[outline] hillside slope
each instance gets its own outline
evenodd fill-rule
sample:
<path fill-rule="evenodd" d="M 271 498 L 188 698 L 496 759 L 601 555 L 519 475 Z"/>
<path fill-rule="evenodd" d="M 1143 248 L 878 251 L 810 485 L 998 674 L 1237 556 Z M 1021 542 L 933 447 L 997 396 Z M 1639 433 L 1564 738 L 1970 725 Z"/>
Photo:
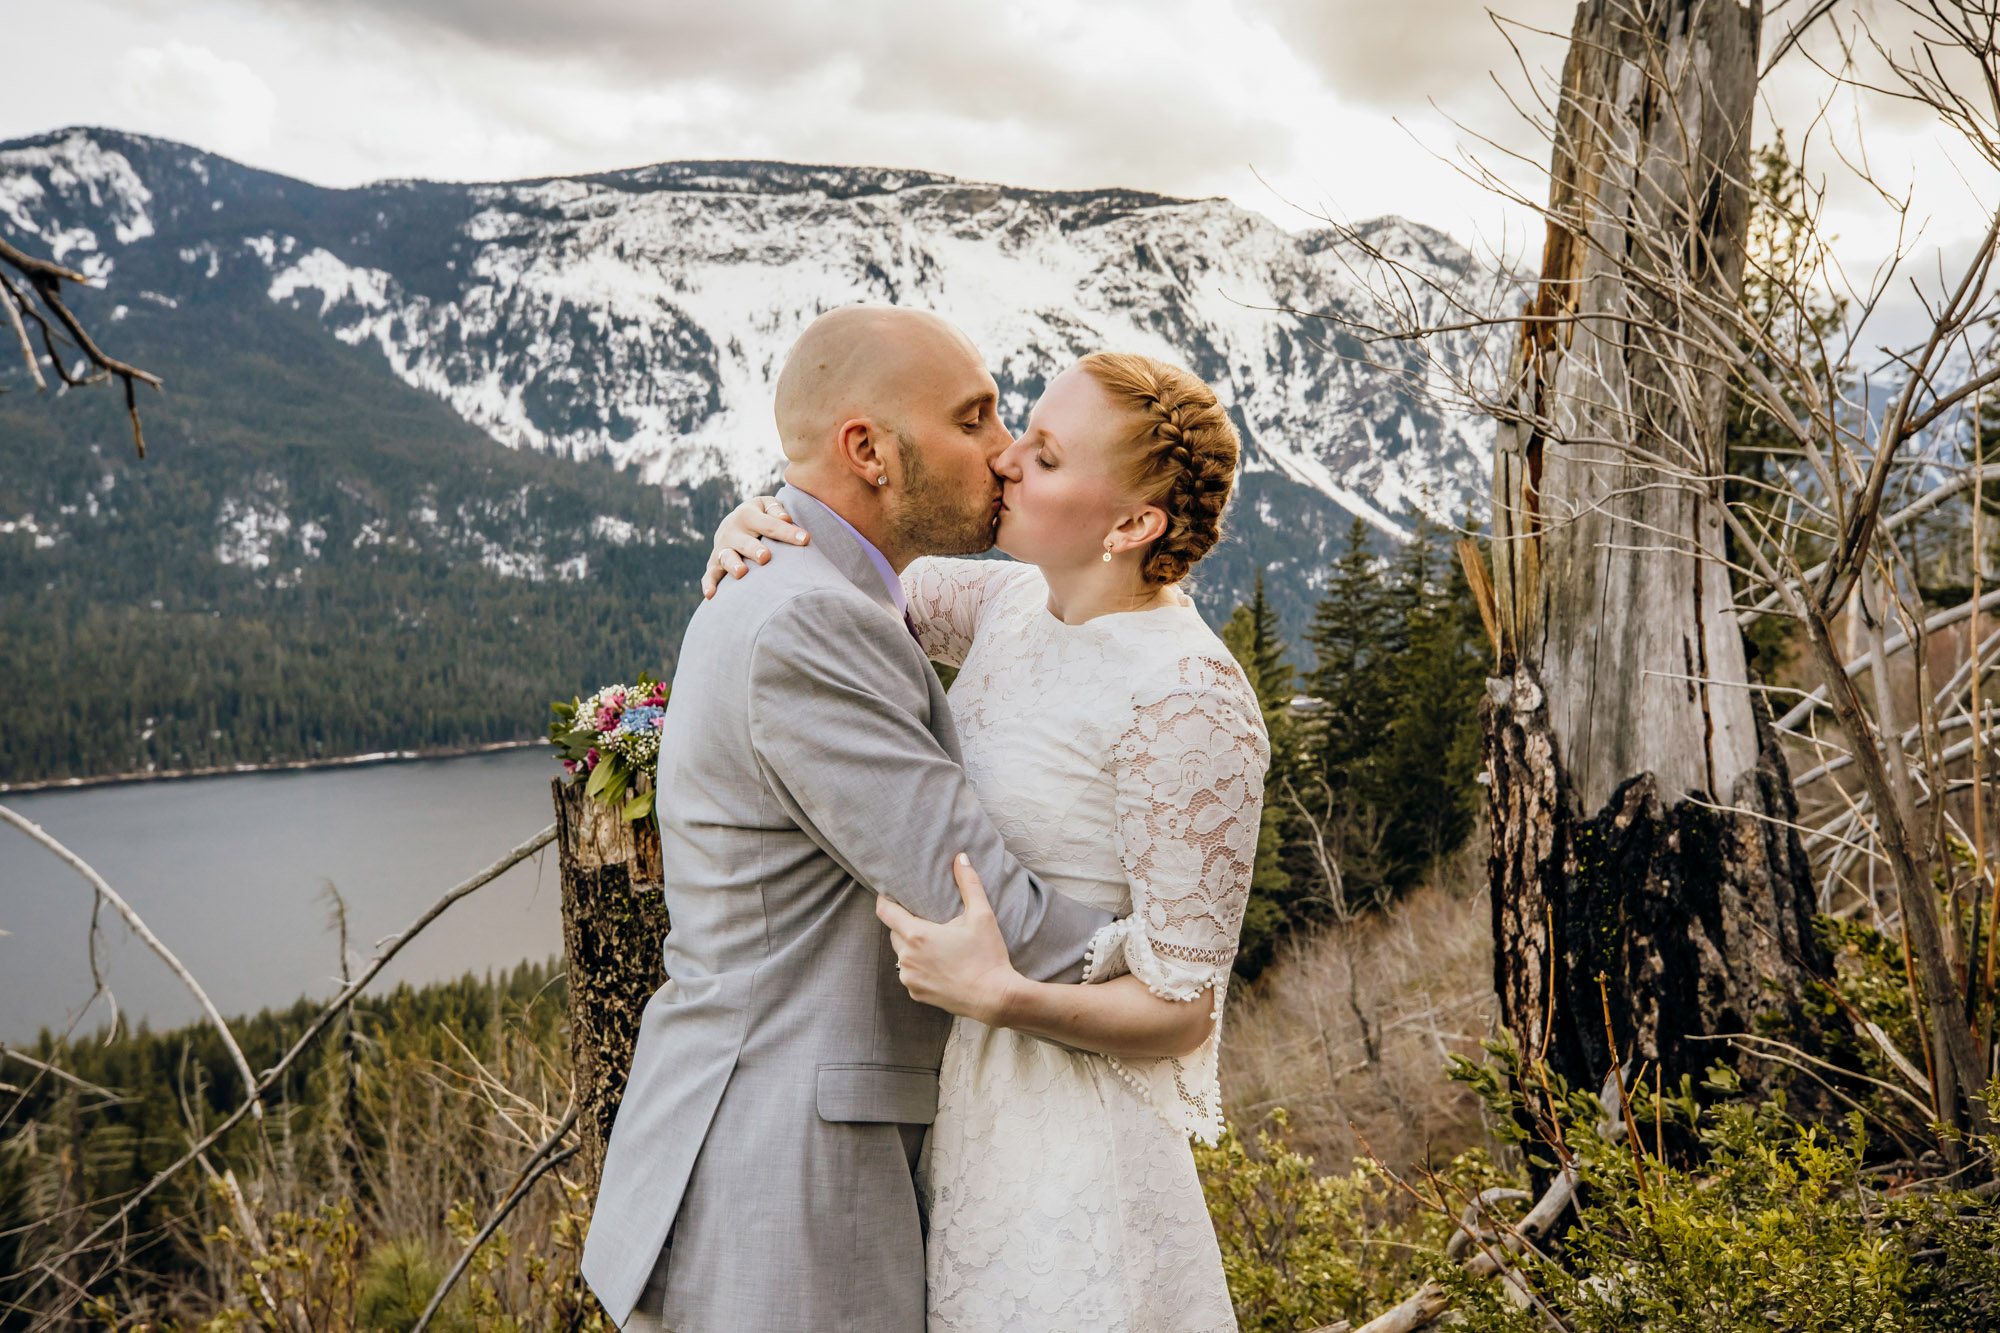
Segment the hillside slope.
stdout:
<path fill-rule="evenodd" d="M 87 271 L 101 287 L 76 302 L 112 350 L 167 376 L 168 394 L 146 406 L 155 457 L 135 466 L 111 396 L 0 394 L 0 665 L 46 713 L 0 726 L 0 781 L 117 768 L 164 767 L 515 737 L 537 729 L 545 695 L 667 662 L 687 612 L 698 537 L 734 496 L 772 482 L 769 387 L 789 341 L 824 308 L 859 299 L 924 304 L 962 323 L 987 353 L 1016 424 L 1049 377 L 1083 351 L 1113 346 L 1184 362 L 1216 384 L 1245 434 L 1245 469 L 1228 541 L 1202 568 L 1195 596 L 1212 619 L 1225 616 L 1262 564 L 1290 633 L 1302 630 L 1333 543 L 1358 513 L 1391 545 L 1416 512 L 1460 516 L 1479 493 L 1487 432 L 1330 322 L 1293 312 L 1365 316 L 1353 255 L 1328 232 L 1289 233 L 1225 200 L 1176 200 L 1124 191 L 1032 192 L 913 172 L 758 163 L 671 163 L 597 176 L 496 185 L 393 182 L 327 190 L 163 140 L 78 128 L 0 144 L 0 235 Z M 1447 237 L 1397 218 L 1365 228 L 1375 242 L 1497 302 L 1508 288 Z M 20 365 L 0 357 L 0 390 L 28 387 Z M 81 681 L 156 678 L 107 691 Z"/>

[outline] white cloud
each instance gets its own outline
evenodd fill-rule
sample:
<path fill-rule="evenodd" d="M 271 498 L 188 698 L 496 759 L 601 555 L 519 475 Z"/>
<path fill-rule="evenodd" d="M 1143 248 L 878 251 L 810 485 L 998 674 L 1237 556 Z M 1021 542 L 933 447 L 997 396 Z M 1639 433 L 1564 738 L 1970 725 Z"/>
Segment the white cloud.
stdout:
<path fill-rule="evenodd" d="M 1510 0 L 1526 72 L 1479 0 L 734 0 L 69 0 L 26 8 L 11 32 L 25 49 L 57 49 L 77 30 L 120 33 L 130 49 L 106 59 L 21 63 L 0 86 L 0 139 L 75 123 L 108 124 L 185 140 L 330 186 L 398 175 L 467 180 L 581 173 L 678 158 L 759 158 L 910 167 L 1040 188 L 1126 187 L 1183 195 L 1225 194 L 1292 227 L 1318 214 L 1352 221 L 1392 211 L 1535 261 L 1542 235 L 1529 210 L 1505 206 L 1452 166 L 1468 146 L 1530 198 L 1542 197 L 1548 148 L 1493 85 L 1493 70 L 1524 100 L 1530 78 L 1552 85 L 1564 55 L 1571 0 Z M 1841 167 L 1828 138 L 1866 126 L 1872 163 L 1915 188 L 1929 243 L 1972 231 L 1991 172 L 1953 166 L 1936 125 L 1882 98 L 1862 99 L 1822 126 L 1810 159 L 1827 170 L 1830 217 L 1851 268 L 1865 272 L 1895 240 L 1878 199 Z M 1804 129 L 1826 77 L 1796 56 L 1765 83 L 1763 122 Z M 1886 23 L 1894 7 L 1846 0 L 1838 14 Z M 1824 57 L 1832 42 L 1823 32 L 1807 49 Z M 1483 136 L 1522 156 L 1477 146 Z"/>
<path fill-rule="evenodd" d="M 270 146 L 278 108 L 277 98 L 268 83 L 246 64 L 220 57 L 207 48 L 173 39 L 162 45 L 129 48 L 117 63 L 114 92 L 117 108 L 134 121 L 162 126 L 158 132 L 234 156 L 258 155 Z"/>

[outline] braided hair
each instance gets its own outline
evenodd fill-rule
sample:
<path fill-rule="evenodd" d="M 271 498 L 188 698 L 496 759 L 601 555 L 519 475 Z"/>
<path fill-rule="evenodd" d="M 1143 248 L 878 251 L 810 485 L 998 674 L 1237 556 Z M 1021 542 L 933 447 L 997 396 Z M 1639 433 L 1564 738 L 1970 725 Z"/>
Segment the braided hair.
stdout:
<path fill-rule="evenodd" d="M 1178 583 L 1221 536 L 1221 518 L 1233 484 L 1240 448 L 1237 431 L 1211 389 L 1189 371 L 1149 357 L 1119 353 L 1094 353 L 1079 363 L 1115 401 L 1138 419 L 1138 427 L 1126 445 L 1132 454 L 1131 479 L 1145 503 L 1158 505 L 1167 516 L 1167 529 L 1149 548 L 1141 576 L 1153 585 Z"/>

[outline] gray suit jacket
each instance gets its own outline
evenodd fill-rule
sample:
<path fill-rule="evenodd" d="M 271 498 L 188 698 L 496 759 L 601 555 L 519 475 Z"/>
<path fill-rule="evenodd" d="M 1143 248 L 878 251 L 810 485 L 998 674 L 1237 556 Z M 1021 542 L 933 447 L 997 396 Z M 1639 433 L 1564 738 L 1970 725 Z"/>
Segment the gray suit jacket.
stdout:
<path fill-rule="evenodd" d="M 889 937 L 873 913 L 878 888 L 921 916 L 942 922 L 961 911 L 949 864 L 964 849 L 983 878 L 1017 968 L 1041 980 L 1078 980 L 1088 940 L 1111 918 L 1046 889 L 1011 856 L 967 785 L 944 692 L 862 547 L 819 502 L 789 487 L 781 493 L 789 514 L 812 534 L 810 547 L 775 547 L 770 562 L 696 611 L 684 639 L 662 734 L 657 801 L 671 930 L 664 947 L 667 983 L 648 1005 L 606 1159 L 581 1271 L 607 1310 L 622 1326 L 663 1254 L 664 1324 L 675 1333 L 775 1333 L 858 1329 L 921 1333 L 925 1323 L 923 1229 L 912 1171 L 923 1127 L 933 1119 L 948 1014 L 912 1001 L 897 980 Z"/>

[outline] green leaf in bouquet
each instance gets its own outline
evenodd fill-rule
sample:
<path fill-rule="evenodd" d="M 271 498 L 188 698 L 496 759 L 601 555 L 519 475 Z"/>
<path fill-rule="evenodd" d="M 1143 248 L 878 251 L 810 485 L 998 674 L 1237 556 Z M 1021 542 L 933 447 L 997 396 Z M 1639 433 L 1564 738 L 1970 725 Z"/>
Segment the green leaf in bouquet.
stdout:
<path fill-rule="evenodd" d="M 654 792 L 648 789 L 624 804 L 621 814 L 622 821 L 633 822 L 652 814 L 654 806 Z"/>
<path fill-rule="evenodd" d="M 622 787 L 624 781 L 620 763 L 614 757 L 604 756 L 592 772 L 586 788 L 586 795 L 594 799 L 607 800 L 607 793 Z"/>

